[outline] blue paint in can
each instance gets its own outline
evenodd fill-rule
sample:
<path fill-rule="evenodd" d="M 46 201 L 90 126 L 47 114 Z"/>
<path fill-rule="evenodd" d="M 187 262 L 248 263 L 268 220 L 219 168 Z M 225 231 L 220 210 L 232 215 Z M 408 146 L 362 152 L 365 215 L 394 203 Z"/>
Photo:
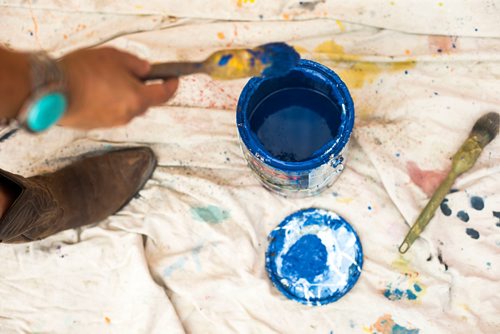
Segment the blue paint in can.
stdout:
<path fill-rule="evenodd" d="M 265 78 L 252 78 L 245 87 L 238 102 L 237 121 L 243 152 L 250 166 L 267 188 L 285 196 L 302 197 L 317 194 L 332 184 L 344 167 L 344 155 L 354 124 L 354 106 L 347 88 L 338 76 L 330 69 L 318 63 L 307 60 L 300 60 L 299 64 L 284 76 Z"/>

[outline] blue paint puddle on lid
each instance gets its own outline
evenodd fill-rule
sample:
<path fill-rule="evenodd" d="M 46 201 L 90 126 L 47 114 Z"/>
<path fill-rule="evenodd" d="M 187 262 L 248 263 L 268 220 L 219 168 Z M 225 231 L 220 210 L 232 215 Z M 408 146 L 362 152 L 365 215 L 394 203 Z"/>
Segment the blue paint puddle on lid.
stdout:
<path fill-rule="evenodd" d="M 249 117 L 251 128 L 268 153 L 279 160 L 291 162 L 299 162 L 311 159 L 317 151 L 336 137 L 340 125 L 342 113 L 337 105 L 329 98 L 321 92 L 308 88 L 295 87 L 278 90 L 267 96 L 258 104 Z"/>
<path fill-rule="evenodd" d="M 363 262 L 362 248 L 357 234 L 345 220 L 334 213 L 325 210 L 312 208 L 299 211 L 289 216 L 275 229 L 269 235 L 270 244 L 266 253 L 266 267 L 269 277 L 278 290 L 291 299 L 307 305 L 317 305 L 331 303 L 342 297 L 354 286 L 360 275 Z"/>
<path fill-rule="evenodd" d="M 468 213 L 463 210 L 459 210 L 461 211 L 457 212 L 457 217 L 464 222 L 468 222 L 470 218 L 468 214 Z"/>
<path fill-rule="evenodd" d="M 480 211 L 481 210 L 484 208 L 484 202 L 483 198 L 482 198 L 478 196 L 472 196 L 470 199 L 470 203 L 473 209 Z"/>

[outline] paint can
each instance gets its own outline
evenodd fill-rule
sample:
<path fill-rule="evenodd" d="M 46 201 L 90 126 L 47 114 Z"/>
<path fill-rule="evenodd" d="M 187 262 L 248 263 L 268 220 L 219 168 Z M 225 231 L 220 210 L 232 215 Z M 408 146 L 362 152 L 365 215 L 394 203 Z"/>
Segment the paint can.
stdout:
<path fill-rule="evenodd" d="M 304 197 L 318 194 L 332 184 L 344 168 L 346 151 L 354 123 L 354 108 L 351 96 L 345 84 L 332 70 L 318 63 L 308 60 L 300 60 L 299 64 L 284 76 L 263 78 L 259 77 L 252 78 L 245 86 L 239 98 L 236 116 L 242 151 L 251 168 L 267 188 L 279 194 L 290 197 Z"/>

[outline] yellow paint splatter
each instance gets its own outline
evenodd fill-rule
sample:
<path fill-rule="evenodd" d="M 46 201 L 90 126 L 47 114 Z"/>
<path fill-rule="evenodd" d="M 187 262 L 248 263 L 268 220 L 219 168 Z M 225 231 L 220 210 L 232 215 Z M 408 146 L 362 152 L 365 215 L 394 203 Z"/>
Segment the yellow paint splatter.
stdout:
<path fill-rule="evenodd" d="M 285 20 L 290 20 L 290 18 L 289 14 L 285 13 L 282 15 Z"/>
<path fill-rule="evenodd" d="M 104 317 L 106 324 L 110 324 L 111 323 L 111 319 L 109 317 L 105 316 L 105 319 Z"/>
<path fill-rule="evenodd" d="M 234 49 L 230 50 L 222 50 L 214 53 L 207 58 L 204 62 L 204 66 L 205 72 L 210 74 L 212 78 L 221 80 L 226 79 L 233 79 L 261 75 L 263 71 L 271 65 L 270 63 L 264 63 L 262 58 L 254 55 L 257 53 L 247 50 L 249 49 Z M 256 48 L 255 51 L 259 51 L 259 48 Z M 261 55 L 263 53 L 261 49 L 260 51 Z"/>
<path fill-rule="evenodd" d="M 340 197 L 336 198 L 336 200 L 338 203 L 348 204 L 352 202 L 353 200 L 353 198 L 347 197 Z"/>
<path fill-rule="evenodd" d="M 225 37 L 224 33 L 223 32 L 219 32 L 218 31 L 217 36 L 219 39 L 224 39 Z"/>
<path fill-rule="evenodd" d="M 237 5 L 240 9 L 243 5 L 243 4 L 250 3 L 252 4 L 256 1 L 254 0 L 237 0 Z"/>
<path fill-rule="evenodd" d="M 390 5 L 393 6 L 395 5 L 395 2 L 394 1 L 390 1 Z"/>
<path fill-rule="evenodd" d="M 342 21 L 338 20 L 336 20 L 336 23 L 339 28 L 341 32 L 345 32 L 346 30 L 346 29 Z"/>
<path fill-rule="evenodd" d="M 444 7 L 444 3 L 442 2 L 438 2 L 438 6 L 442 7 L 443 5 Z"/>
<path fill-rule="evenodd" d="M 135 5 L 134 8 L 138 10 L 141 10 L 145 8 L 141 5 Z"/>
<path fill-rule="evenodd" d="M 359 88 L 363 87 L 367 83 L 373 83 L 380 73 L 385 72 L 392 72 L 403 71 L 414 67 L 416 62 L 410 61 L 399 62 L 381 63 L 363 61 L 359 55 L 345 53 L 344 47 L 331 40 L 328 40 L 318 45 L 314 50 L 315 53 L 325 56 L 334 63 L 334 69 L 350 89 Z"/>
<path fill-rule="evenodd" d="M 385 314 L 378 318 L 376 322 L 369 327 L 364 327 L 363 329 L 366 333 L 377 334 L 392 334 L 396 333 L 415 334 L 419 334 L 419 329 L 411 328 L 407 328 L 400 325 L 395 322 L 390 314 Z"/>
<path fill-rule="evenodd" d="M 293 45 L 293 47 L 298 53 L 302 55 L 303 54 L 305 54 L 310 53 L 308 52 L 310 51 L 305 48 L 301 46 L 295 45 Z"/>

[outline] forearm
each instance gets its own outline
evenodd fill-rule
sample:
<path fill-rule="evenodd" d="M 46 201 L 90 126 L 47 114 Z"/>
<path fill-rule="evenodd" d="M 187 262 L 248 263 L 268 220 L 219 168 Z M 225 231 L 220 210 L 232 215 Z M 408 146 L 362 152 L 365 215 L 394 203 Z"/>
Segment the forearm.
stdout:
<path fill-rule="evenodd" d="M 0 121 L 3 119 L 11 119 L 16 117 L 23 103 L 27 98 L 30 92 L 30 71 L 28 59 L 28 54 L 24 53 L 14 52 L 6 50 L 0 47 Z"/>

